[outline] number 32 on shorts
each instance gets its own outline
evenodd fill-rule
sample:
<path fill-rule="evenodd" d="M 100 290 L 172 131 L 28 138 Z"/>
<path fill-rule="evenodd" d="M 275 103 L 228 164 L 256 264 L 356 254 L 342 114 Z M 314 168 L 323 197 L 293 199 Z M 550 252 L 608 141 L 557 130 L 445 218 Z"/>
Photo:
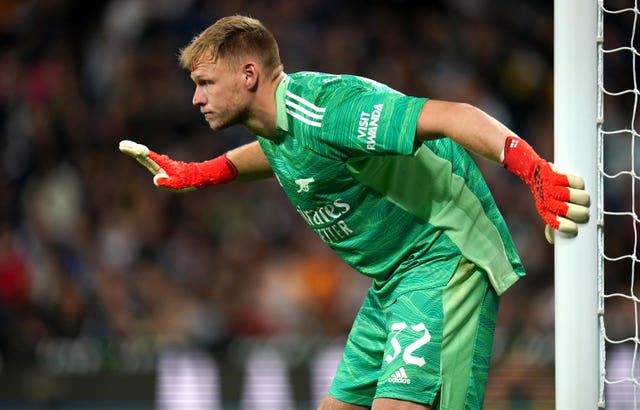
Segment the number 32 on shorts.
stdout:
<path fill-rule="evenodd" d="M 391 330 L 393 334 L 390 342 L 394 350 L 392 354 L 387 354 L 385 357 L 385 362 L 390 363 L 402 353 L 402 358 L 405 363 L 416 365 L 420 367 L 424 366 L 425 362 L 423 357 L 414 356 L 413 353 L 418 349 L 431 341 L 431 336 L 426 326 L 422 323 L 410 326 L 411 329 L 416 332 L 423 332 L 422 336 L 407 346 L 403 348 L 398 340 L 398 336 L 409 326 L 404 322 L 398 322 L 391 325 Z"/>

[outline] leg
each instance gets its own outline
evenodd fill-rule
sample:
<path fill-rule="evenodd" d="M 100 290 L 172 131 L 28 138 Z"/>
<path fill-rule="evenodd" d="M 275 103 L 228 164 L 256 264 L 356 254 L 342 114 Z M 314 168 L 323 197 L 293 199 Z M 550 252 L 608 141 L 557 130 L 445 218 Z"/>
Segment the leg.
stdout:
<path fill-rule="evenodd" d="M 338 400 L 328 395 L 323 399 L 317 410 L 366 410 L 370 408 L 368 407 L 360 406 L 347 403 Z"/>
<path fill-rule="evenodd" d="M 432 410 L 431 406 L 421 404 L 417 403 L 386 398 L 376 398 L 372 408 L 374 410 Z M 318 408 L 318 410 L 366 410 L 371 409 L 368 407 L 360 406 L 347 403 L 338 400 L 332 397 L 327 395 Z"/>
<path fill-rule="evenodd" d="M 320 405 L 319 410 L 349 410 L 374 408 L 380 410 L 430 410 L 435 407 L 427 405 L 437 400 L 441 378 L 439 370 L 440 345 L 442 324 L 440 311 L 442 291 L 440 287 L 432 292 L 422 290 L 418 292 L 420 306 L 414 306 L 411 301 L 396 303 L 383 308 L 374 292 L 369 292 L 357 317 L 347 342 L 342 360 L 338 368 L 329 395 Z M 438 304 L 435 309 L 430 309 L 434 299 Z M 423 322 L 428 319 L 430 334 Z M 432 336 L 437 339 L 436 343 L 428 343 Z M 428 311 L 432 311 L 430 315 L 424 315 Z M 428 349 L 432 345 L 437 345 L 432 349 Z"/>
<path fill-rule="evenodd" d="M 327 397 L 319 408 L 323 409 L 370 409 L 375 395 L 387 337 L 387 332 L 381 306 L 374 292 L 370 290 L 364 300 L 361 308 L 355 320 L 347 340 L 343 355 Z"/>
<path fill-rule="evenodd" d="M 385 398 L 376 398 L 374 402 L 372 409 L 375 410 L 432 410 L 431 406 L 413 402 L 397 400 L 393 399 Z"/>
<path fill-rule="evenodd" d="M 386 398 L 378 398 L 374 400 L 372 410 L 432 410 L 431 406 L 421 404 L 417 403 Z M 368 407 L 355 405 L 343 402 L 327 395 L 319 406 L 317 410 L 366 410 L 371 409 Z"/>
<path fill-rule="evenodd" d="M 499 298 L 482 272 L 463 259 L 460 264 L 456 273 L 444 290 L 443 299 L 445 320 L 441 361 L 443 376 L 443 384 L 440 397 L 440 403 L 445 408 L 482 408 L 491 356 L 491 348 L 493 343 L 496 319 L 498 314 Z"/>
<path fill-rule="evenodd" d="M 443 408 L 449 409 L 482 408 L 491 353 L 491 348 L 499 299 L 491 287 L 484 273 L 462 257 L 454 275 L 446 286 L 408 292 L 400 296 L 384 313 L 390 328 L 390 336 L 378 381 L 373 409 L 385 409 L 389 408 L 416 409 Z M 400 402 L 387 401 L 392 398 Z"/>

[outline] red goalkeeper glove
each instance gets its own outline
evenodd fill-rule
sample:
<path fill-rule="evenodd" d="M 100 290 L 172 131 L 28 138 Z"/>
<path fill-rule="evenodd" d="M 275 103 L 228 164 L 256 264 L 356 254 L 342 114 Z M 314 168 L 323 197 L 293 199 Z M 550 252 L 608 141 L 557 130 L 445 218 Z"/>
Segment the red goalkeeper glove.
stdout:
<path fill-rule="evenodd" d="M 535 198 L 536 207 L 546 226 L 545 234 L 549 242 L 554 243 L 554 229 L 572 236 L 577 235 L 578 228 L 576 223 L 583 223 L 588 221 L 589 217 L 588 207 L 590 203 L 590 194 L 584 190 L 584 180 L 578 176 L 556 172 L 550 163 L 540 158 L 530 145 L 518 137 L 509 136 L 505 142 L 503 166 L 523 180 L 529 187 Z"/>
<path fill-rule="evenodd" d="M 119 145 L 120 151 L 134 158 L 149 170 L 154 176 L 153 181 L 156 186 L 179 192 L 187 192 L 205 186 L 225 184 L 233 181 L 238 173 L 234 164 L 223 154 L 213 159 L 202 162 L 187 162 L 176 161 L 165 155 L 161 155 L 149 149 L 144 145 L 127 140 L 122 140 Z"/>

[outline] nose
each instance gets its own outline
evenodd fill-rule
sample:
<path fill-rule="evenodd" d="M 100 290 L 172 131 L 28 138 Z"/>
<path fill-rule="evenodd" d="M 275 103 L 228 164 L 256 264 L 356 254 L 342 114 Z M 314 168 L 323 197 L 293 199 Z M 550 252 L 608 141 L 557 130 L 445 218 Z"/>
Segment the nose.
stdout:
<path fill-rule="evenodd" d="M 199 86 L 196 86 L 193 96 L 192 100 L 192 104 L 195 106 L 202 106 L 206 104 L 206 98 L 204 94 Z"/>

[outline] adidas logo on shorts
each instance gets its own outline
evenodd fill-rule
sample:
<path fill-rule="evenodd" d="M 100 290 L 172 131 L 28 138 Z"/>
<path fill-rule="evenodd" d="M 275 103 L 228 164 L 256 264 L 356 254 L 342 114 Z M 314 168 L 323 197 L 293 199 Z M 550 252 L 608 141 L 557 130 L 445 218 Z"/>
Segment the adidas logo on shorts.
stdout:
<path fill-rule="evenodd" d="M 404 368 L 402 366 L 400 369 L 395 372 L 392 376 L 388 378 L 388 382 L 393 383 L 410 384 L 411 382 L 406 373 Z"/>

